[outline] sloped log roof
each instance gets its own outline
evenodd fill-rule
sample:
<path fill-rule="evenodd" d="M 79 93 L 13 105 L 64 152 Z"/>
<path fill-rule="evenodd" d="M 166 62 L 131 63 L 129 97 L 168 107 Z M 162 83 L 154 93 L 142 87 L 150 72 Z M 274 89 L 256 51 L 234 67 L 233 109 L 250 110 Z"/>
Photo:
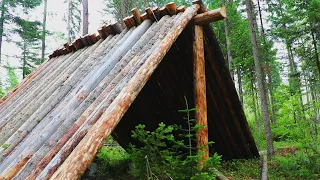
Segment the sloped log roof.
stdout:
<path fill-rule="evenodd" d="M 192 59 L 193 21 L 190 21 L 199 9 L 199 5 L 194 5 L 186 9 L 182 7 L 174 11 L 154 8 L 151 19 L 150 9 L 140 17 L 143 22 L 136 27 L 134 16 L 124 19 L 128 29 L 121 30 L 117 24 L 102 27 L 99 31 L 99 36 L 93 34 L 77 39 L 71 45 L 67 44 L 50 55 L 51 59 L 40 66 L 12 91 L 0 101 L 0 159 L 0 179 L 20 179 L 51 178 L 70 179 L 79 177 L 84 171 L 109 134 L 113 131 L 113 136 L 125 149 L 130 142 L 134 143 L 130 135 L 135 126 L 141 123 L 146 124 L 148 128 L 153 129 L 161 122 L 168 124 L 183 124 L 182 115 L 176 111 L 185 108 L 184 95 L 189 101 L 189 106 L 193 106 L 193 84 Z M 210 153 L 217 152 L 226 159 L 239 158 L 251 158 L 259 155 L 251 134 L 232 80 L 227 69 L 218 43 L 210 26 L 204 24 L 208 114 L 209 132 L 209 140 L 216 143 L 210 147 Z M 165 15 L 169 13 L 174 16 Z"/>

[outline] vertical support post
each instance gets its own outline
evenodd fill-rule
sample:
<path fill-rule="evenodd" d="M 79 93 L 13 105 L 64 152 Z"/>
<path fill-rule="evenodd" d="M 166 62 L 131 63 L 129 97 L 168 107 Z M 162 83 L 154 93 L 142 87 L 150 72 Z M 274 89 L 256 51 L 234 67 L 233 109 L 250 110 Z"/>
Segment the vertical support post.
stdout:
<path fill-rule="evenodd" d="M 202 153 L 202 158 L 199 163 L 204 166 L 204 161 L 209 157 L 208 138 L 207 112 L 206 86 L 205 69 L 204 47 L 203 30 L 202 26 L 195 25 L 194 32 L 193 52 L 194 60 L 194 81 L 195 107 L 198 109 L 195 114 L 195 118 L 198 125 L 203 126 L 203 128 L 199 129 L 197 133 L 197 141 L 198 153 Z"/>

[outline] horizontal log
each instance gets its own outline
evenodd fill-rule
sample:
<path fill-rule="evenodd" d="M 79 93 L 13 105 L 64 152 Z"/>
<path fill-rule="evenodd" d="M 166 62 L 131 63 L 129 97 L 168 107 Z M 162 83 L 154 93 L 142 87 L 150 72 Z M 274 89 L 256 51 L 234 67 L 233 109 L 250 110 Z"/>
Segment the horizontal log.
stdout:
<path fill-rule="evenodd" d="M 144 21 L 147 19 L 148 19 L 148 14 L 147 13 L 143 13 L 141 16 L 141 20 Z"/>
<path fill-rule="evenodd" d="M 196 15 L 194 18 L 194 23 L 197 25 L 204 25 L 213 22 L 221 20 L 227 17 L 226 10 L 226 8 L 225 7 L 221 7 L 221 8 L 210 11 L 200 14 Z"/>

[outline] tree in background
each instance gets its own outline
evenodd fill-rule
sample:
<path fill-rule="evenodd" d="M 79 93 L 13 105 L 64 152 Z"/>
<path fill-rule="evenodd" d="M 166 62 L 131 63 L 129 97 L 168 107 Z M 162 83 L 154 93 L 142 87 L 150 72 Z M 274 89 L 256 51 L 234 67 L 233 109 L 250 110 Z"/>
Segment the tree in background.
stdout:
<path fill-rule="evenodd" d="M 9 63 L 8 61 L 7 63 L 7 73 L 8 71 L 7 84 L 8 84 L 6 88 L 6 91 L 8 91 L 12 89 L 17 85 L 18 85 L 18 78 L 16 73 L 14 69 Z"/>
<path fill-rule="evenodd" d="M 79 9 L 80 3 L 81 5 L 82 0 L 68 0 L 64 2 L 68 4 L 67 13 L 67 32 L 68 42 L 72 42 L 79 34 L 80 33 L 81 21 L 81 10 Z"/>
<path fill-rule="evenodd" d="M 127 17 L 127 16 L 131 15 L 131 10 L 135 7 L 139 9 L 142 14 L 146 8 L 149 7 L 159 7 L 163 6 L 167 3 L 171 2 L 175 2 L 178 5 L 190 5 L 192 0 L 104 0 L 105 3 L 107 8 L 103 10 L 105 11 L 104 12 L 108 14 L 112 14 L 114 17 L 118 22 L 122 22 L 123 18 Z"/>
<path fill-rule="evenodd" d="M 47 0 L 44 0 L 44 10 L 43 15 L 42 30 L 42 40 L 41 38 L 42 44 L 42 50 L 41 59 L 41 63 L 43 63 L 45 59 L 46 41 L 46 32 L 47 34 L 46 30 L 47 32 L 46 28 L 47 14 Z"/>
<path fill-rule="evenodd" d="M 42 36 L 42 31 L 40 30 L 41 26 L 41 23 L 37 21 L 28 21 L 24 19 L 18 17 L 14 20 L 18 27 L 13 31 L 15 32 L 21 37 L 21 41 L 16 42 L 16 44 L 22 51 L 21 57 L 20 58 L 22 62 L 22 77 L 25 78 L 32 70 L 36 64 L 40 64 L 41 60 L 39 57 L 40 43 Z"/>
<path fill-rule="evenodd" d="M 246 4 L 248 19 L 249 24 L 252 47 L 253 57 L 255 66 L 255 70 L 257 78 L 258 89 L 260 97 L 261 108 L 263 121 L 264 121 L 264 130 L 265 136 L 267 143 L 267 149 L 268 155 L 273 155 L 274 153 L 274 149 L 272 136 L 270 122 L 270 118 L 268 106 L 268 100 L 266 92 L 266 90 L 264 82 L 264 75 L 263 75 L 261 63 L 259 58 L 258 41 L 256 32 L 256 28 L 254 24 L 254 15 L 251 0 L 246 0 L 245 2 Z"/>
<path fill-rule="evenodd" d="M 1 5 L 1 10 L 0 8 L 1 13 L 0 22 L 0 63 L 1 61 L 1 54 L 3 38 L 4 37 L 8 35 L 9 34 L 5 32 L 5 27 L 6 23 L 14 23 L 13 19 L 14 20 L 18 13 L 16 13 L 16 9 L 23 8 L 23 12 L 26 14 L 27 14 L 31 11 L 30 10 L 40 5 L 41 4 L 41 0 L 2 0 Z"/>
<path fill-rule="evenodd" d="M 122 19 L 127 16 L 131 13 L 131 9 L 135 7 L 135 0 L 104 0 L 104 1 L 106 4 L 107 8 L 103 10 L 105 11 L 105 12 L 113 15 L 115 19 L 119 22 L 122 22 Z"/>

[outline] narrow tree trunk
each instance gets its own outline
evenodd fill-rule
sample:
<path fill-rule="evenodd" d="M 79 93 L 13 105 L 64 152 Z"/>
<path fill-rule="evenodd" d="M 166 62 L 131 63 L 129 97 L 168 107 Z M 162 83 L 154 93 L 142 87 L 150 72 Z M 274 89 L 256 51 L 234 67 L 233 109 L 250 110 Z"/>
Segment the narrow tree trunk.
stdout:
<path fill-rule="evenodd" d="M 259 119 L 257 115 L 257 111 L 256 102 L 257 101 L 254 89 L 254 82 L 255 81 L 251 80 L 251 89 L 252 95 L 253 105 L 253 109 L 255 124 L 255 130 L 257 135 L 257 139 L 256 142 L 259 147 L 260 145 L 260 123 Z"/>
<path fill-rule="evenodd" d="M 276 122 L 275 117 L 274 101 L 275 101 L 273 93 L 272 78 L 272 74 L 269 60 L 271 59 L 267 57 L 269 56 L 269 50 L 267 46 L 265 45 L 267 44 L 266 40 L 266 36 L 263 22 L 262 17 L 262 12 L 260 4 L 260 0 L 257 0 L 258 5 L 258 9 L 260 20 L 261 30 L 261 34 L 264 46 L 263 49 L 266 51 L 265 56 L 265 60 L 267 68 L 267 71 L 266 71 L 268 79 L 268 86 L 270 99 L 271 113 L 271 120 L 274 124 Z"/>
<path fill-rule="evenodd" d="M 232 71 L 232 66 L 231 68 L 232 62 L 232 58 L 233 60 L 232 56 L 230 40 L 229 41 L 230 33 L 228 17 L 227 16 L 224 20 L 225 33 L 226 37 L 227 56 L 227 65 L 230 71 L 230 76 L 231 74 L 232 79 L 234 79 L 234 73 Z M 225 6 L 225 0 L 222 0 L 222 5 Z M 232 0 L 230 0 L 230 2 L 228 3 L 232 4 Z M 228 12 L 228 5 L 226 9 Z"/>
<path fill-rule="evenodd" d="M 274 150 L 272 137 L 270 123 L 270 118 L 268 109 L 268 105 L 266 91 L 263 83 L 264 79 L 263 73 L 261 67 L 259 56 L 257 40 L 254 24 L 254 21 L 252 9 L 252 5 L 250 0 L 246 0 L 246 5 L 248 17 L 250 32 L 251 39 L 252 43 L 252 48 L 255 66 L 256 75 L 257 77 L 258 87 L 260 98 L 261 104 L 262 116 L 264 121 L 264 125 L 265 137 L 266 138 L 268 155 L 272 155 L 274 154 Z"/>
<path fill-rule="evenodd" d="M 1 10 L 0 25 L 0 64 L 1 62 L 2 48 L 3 34 L 4 30 L 5 12 L 5 5 L 6 1 L 4 0 L 2 0 L 1 5 Z"/>
<path fill-rule="evenodd" d="M 23 55 L 23 68 L 22 66 L 23 72 L 22 70 L 23 79 L 25 79 L 26 75 L 27 62 L 26 55 L 26 45 L 24 41 L 24 45 L 23 52 L 24 50 Z"/>
<path fill-rule="evenodd" d="M 72 40 L 71 35 L 71 21 L 72 19 L 71 6 L 72 5 L 71 2 L 72 4 L 71 0 L 68 0 L 68 7 L 67 14 L 68 12 L 67 19 L 67 25 L 68 37 L 68 41 L 70 44 Z"/>
<path fill-rule="evenodd" d="M 88 33 L 88 27 L 89 23 L 88 18 L 89 14 L 88 9 L 88 0 L 83 0 L 82 5 L 83 3 L 83 35 L 89 34 Z"/>
<path fill-rule="evenodd" d="M 47 11 L 47 0 L 44 0 L 44 10 L 43 17 L 42 32 L 42 50 L 41 63 L 45 62 L 44 61 L 45 53 L 46 45 L 45 41 L 46 43 L 46 27 Z"/>

